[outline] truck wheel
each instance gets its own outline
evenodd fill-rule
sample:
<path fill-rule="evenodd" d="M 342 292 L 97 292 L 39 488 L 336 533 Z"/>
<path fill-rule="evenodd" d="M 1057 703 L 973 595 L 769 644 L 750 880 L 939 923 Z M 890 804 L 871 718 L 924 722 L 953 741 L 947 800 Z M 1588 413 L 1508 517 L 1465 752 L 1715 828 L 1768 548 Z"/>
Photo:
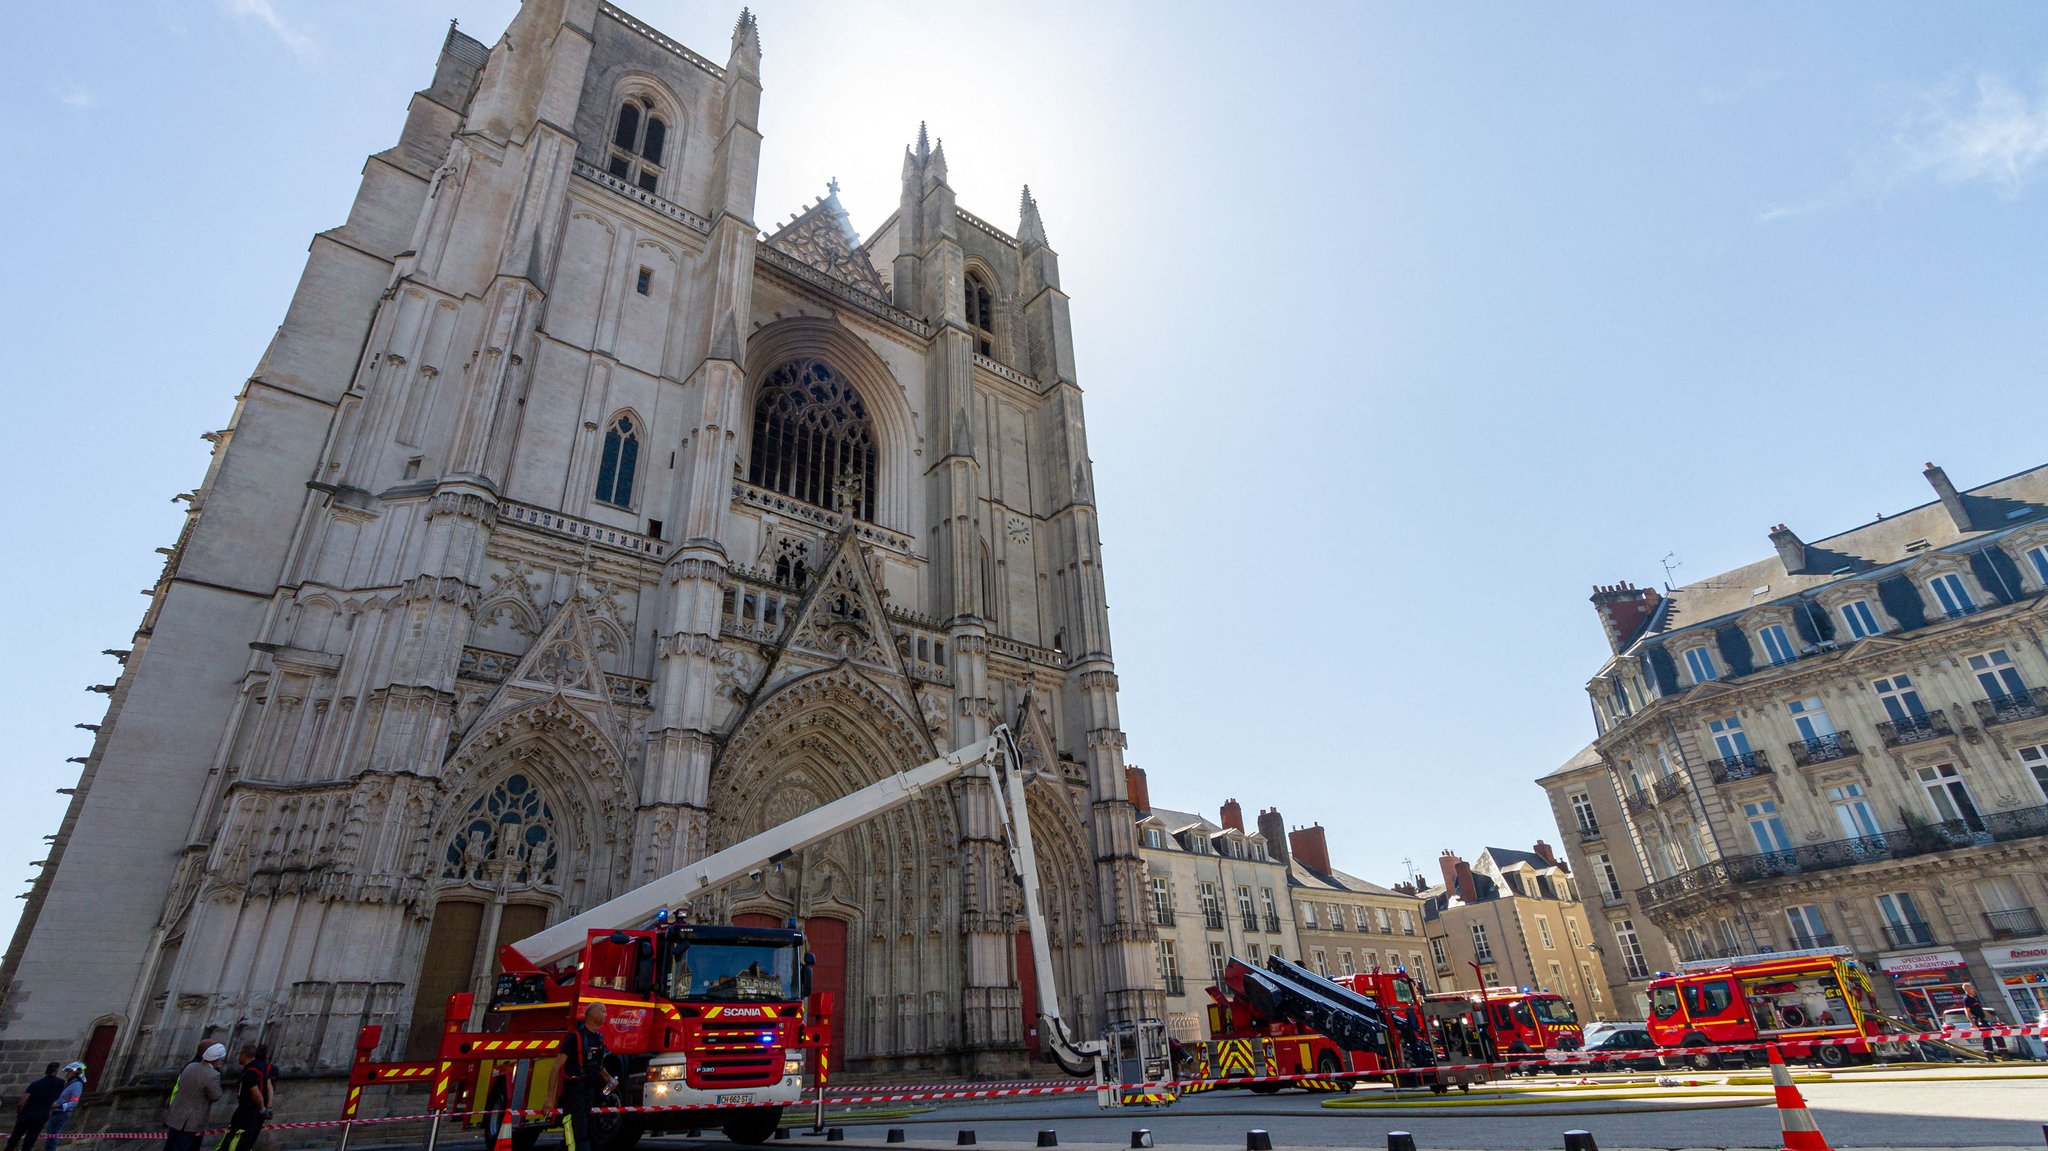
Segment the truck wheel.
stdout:
<path fill-rule="evenodd" d="M 536 1148 L 543 1129 L 541 1124 L 514 1125 L 512 1131 L 511 1140 L 514 1151 L 532 1151 Z"/>
<path fill-rule="evenodd" d="M 590 1117 L 589 1127 L 595 1151 L 634 1151 L 644 1132 L 645 1128 L 638 1117 L 618 1114 L 595 1114 Z"/>
<path fill-rule="evenodd" d="M 1819 1046 L 1814 1049 L 1814 1058 L 1823 1067 L 1833 1069 L 1845 1066 L 1849 1061 L 1849 1052 L 1842 1047 L 1834 1045 Z"/>
<path fill-rule="evenodd" d="M 1343 1064 L 1334 1051 L 1325 1051 L 1317 1059 L 1316 1069 L 1319 1076 L 1332 1079 L 1343 1072 Z M 1342 1092 L 1349 1090 L 1349 1084 L 1340 1081 L 1335 1090 Z"/>
<path fill-rule="evenodd" d="M 1254 1094 L 1263 1095 L 1269 1095 L 1278 1093 L 1283 1085 L 1279 1083 L 1254 1083 L 1248 1085 L 1248 1090 Z"/>
<path fill-rule="evenodd" d="M 1687 1064 L 1696 1070 L 1705 1071 L 1716 1070 L 1720 1065 L 1720 1057 L 1712 1052 L 1704 1051 L 1688 1052 L 1684 1057 Z M 1689 1048 L 1704 1047 L 1708 1045 L 1703 1036 L 1693 1035 L 1685 1040 L 1683 1046 Z"/>
<path fill-rule="evenodd" d="M 782 1107 L 749 1109 L 734 1113 L 722 1126 L 723 1133 L 733 1142 L 746 1145 L 760 1144 L 768 1140 L 781 1125 Z"/>

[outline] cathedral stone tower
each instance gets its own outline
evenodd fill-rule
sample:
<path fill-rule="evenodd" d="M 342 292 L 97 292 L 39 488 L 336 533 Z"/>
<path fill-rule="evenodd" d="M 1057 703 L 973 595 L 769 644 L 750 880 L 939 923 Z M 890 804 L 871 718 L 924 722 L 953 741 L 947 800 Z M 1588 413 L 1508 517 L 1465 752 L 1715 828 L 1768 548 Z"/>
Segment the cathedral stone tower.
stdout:
<path fill-rule="evenodd" d="M 863 244 L 832 191 L 769 234 L 754 222 L 762 54 L 755 19 L 742 12 L 720 65 L 599 0 L 527 0 L 494 47 L 451 31 L 394 147 L 371 157 L 347 223 L 318 236 L 284 323 L 243 391 L 137 634 L 53 853 L 7 954 L 0 1052 L 13 1070 L 91 1049 L 115 1084 L 176 1066 L 202 1038 L 261 1039 L 297 1074 L 340 1071 L 360 1024 L 385 1024 L 386 1056 L 425 1049 L 448 992 L 488 988 L 497 947 L 687 861 L 1009 723 L 1024 745 L 1062 1006 L 1082 1030 L 1161 1012 L 1128 804 L 1082 408 L 1057 261 L 1028 190 L 1014 236 L 956 206 L 943 152 L 922 130 L 904 156 L 900 209 Z M 984 791 L 964 784 L 804 853 L 698 910 L 747 922 L 801 920 L 820 956 L 819 986 L 839 992 L 842 1066 L 856 1072 L 1014 1070 L 1037 1046 L 1023 922 Z"/>

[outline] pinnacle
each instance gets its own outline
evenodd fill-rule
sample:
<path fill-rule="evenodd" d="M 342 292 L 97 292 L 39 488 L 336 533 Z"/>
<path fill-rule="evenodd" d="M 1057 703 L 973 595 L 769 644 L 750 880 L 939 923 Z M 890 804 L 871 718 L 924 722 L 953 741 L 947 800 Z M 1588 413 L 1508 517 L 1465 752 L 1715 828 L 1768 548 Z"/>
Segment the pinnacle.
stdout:
<path fill-rule="evenodd" d="M 916 149 L 917 155 L 921 160 L 929 156 L 930 150 L 926 125 L 924 121 L 920 121 Z"/>

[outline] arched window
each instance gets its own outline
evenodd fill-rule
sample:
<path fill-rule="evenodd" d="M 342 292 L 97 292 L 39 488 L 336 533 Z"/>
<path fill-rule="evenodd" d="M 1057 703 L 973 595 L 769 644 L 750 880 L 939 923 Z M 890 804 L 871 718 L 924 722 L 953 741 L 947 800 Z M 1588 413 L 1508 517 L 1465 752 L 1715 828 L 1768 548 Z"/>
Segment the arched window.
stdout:
<path fill-rule="evenodd" d="M 776 369 L 766 380 L 756 405 L 748 482 L 825 509 L 847 511 L 859 519 L 872 521 L 878 457 L 871 423 L 857 391 L 820 360 L 798 360 Z"/>
<path fill-rule="evenodd" d="M 608 169 L 611 174 L 650 192 L 656 192 L 662 169 L 668 126 L 655 112 L 652 102 L 643 97 L 630 97 L 621 104 L 614 126 Z"/>
<path fill-rule="evenodd" d="M 637 428 L 631 416 L 621 415 L 614 420 L 606 431 L 595 493 L 596 500 L 621 507 L 630 507 L 633 495 L 639 443 Z"/>
<path fill-rule="evenodd" d="M 966 276 L 965 287 L 965 316 L 973 331 L 976 351 L 983 356 L 993 356 L 993 296 L 985 282 L 978 273 L 970 271 Z"/>

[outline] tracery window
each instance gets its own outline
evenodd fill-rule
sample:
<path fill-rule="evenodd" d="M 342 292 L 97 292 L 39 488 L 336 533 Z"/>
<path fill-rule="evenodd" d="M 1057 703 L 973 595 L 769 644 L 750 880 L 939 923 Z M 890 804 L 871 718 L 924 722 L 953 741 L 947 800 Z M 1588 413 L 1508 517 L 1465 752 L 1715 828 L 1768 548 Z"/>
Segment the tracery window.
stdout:
<path fill-rule="evenodd" d="M 620 415 L 614 419 L 606 431 L 595 493 L 596 500 L 621 507 L 631 507 L 634 488 L 639 440 L 637 426 L 630 415 Z"/>
<path fill-rule="evenodd" d="M 621 105 L 615 122 L 607 168 L 612 175 L 650 192 L 656 192 L 662 170 L 668 125 L 655 111 L 652 102 L 643 97 L 628 97 Z"/>
<path fill-rule="evenodd" d="M 872 521 L 877 470 L 877 451 L 871 422 L 857 391 L 825 363 L 815 360 L 796 360 L 781 366 L 768 376 L 756 405 L 748 477 L 750 483 L 828 510 L 844 510 L 859 519 Z"/>
<path fill-rule="evenodd" d="M 442 878 L 459 881 L 541 886 L 554 885 L 559 862 L 553 813 L 527 775 L 514 773 L 472 804 L 463 822 L 455 829 L 445 850 Z"/>
<path fill-rule="evenodd" d="M 965 315 L 974 335 L 976 352 L 985 356 L 993 356 L 993 296 L 985 282 L 978 273 L 969 271 L 965 280 Z"/>

